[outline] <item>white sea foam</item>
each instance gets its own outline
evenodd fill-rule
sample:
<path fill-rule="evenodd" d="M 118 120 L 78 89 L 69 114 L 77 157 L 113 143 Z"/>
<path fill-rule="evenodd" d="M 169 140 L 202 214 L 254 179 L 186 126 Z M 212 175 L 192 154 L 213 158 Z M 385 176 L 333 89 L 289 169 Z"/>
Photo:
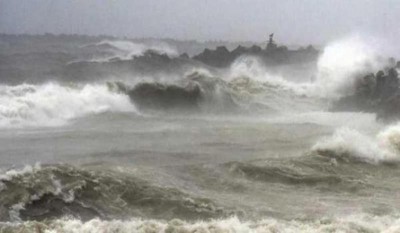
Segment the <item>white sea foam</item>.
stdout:
<path fill-rule="evenodd" d="M 7 171 L 4 172 L 0 170 L 0 193 L 3 189 L 4 190 L 7 188 L 5 184 L 1 181 L 9 181 L 14 177 L 15 177 L 27 174 L 32 173 L 40 169 L 41 169 L 41 167 L 40 163 L 36 163 L 34 166 L 28 165 L 27 165 L 21 169 L 11 169 Z"/>
<path fill-rule="evenodd" d="M 24 175 L 30 173 L 32 173 L 40 169 L 41 169 L 41 167 L 40 163 L 36 163 L 34 166 L 28 165 L 27 165 L 21 169 L 12 169 L 0 174 L 0 181 L 3 180 L 9 181 L 14 177 Z"/>
<path fill-rule="evenodd" d="M 40 228 L 40 232 L 53 233 L 69 232 L 67 233 L 82 232 L 92 233 L 97 232 L 119 232 L 123 233 L 138 232 L 152 232 L 156 233 L 160 232 L 177 232 L 186 233 L 193 232 L 216 233 L 238 232 L 243 233 L 274 233 L 278 232 L 283 233 L 307 233 L 358 232 L 371 232 L 394 233 L 400 231 L 400 218 L 397 216 L 374 216 L 363 214 L 327 219 L 320 219 L 312 221 L 306 221 L 296 220 L 288 221 L 270 218 L 257 221 L 242 221 L 235 217 L 224 219 L 206 221 L 188 222 L 177 220 L 173 220 L 168 222 L 160 220 L 149 220 L 133 219 L 129 221 L 111 220 L 113 221 L 104 221 L 96 219 L 86 222 L 72 219 L 58 220 L 53 221 L 47 224 L 43 224 L 35 222 L 27 222 L 18 224 L 8 223 L 0 225 L 0 229 L 17 229 L 26 232 L 37 232 Z"/>
<path fill-rule="evenodd" d="M 389 151 L 394 154 L 400 155 L 400 122 L 396 124 L 388 127 L 377 135 L 378 144 L 385 148 Z"/>
<path fill-rule="evenodd" d="M 65 124 L 70 120 L 88 115 L 110 111 L 117 111 L 134 112 L 135 108 L 131 103 L 128 96 L 121 94 L 110 92 L 105 85 L 88 84 L 80 87 L 77 86 L 73 87 L 63 86 L 56 83 L 49 83 L 41 85 L 32 85 L 24 84 L 16 86 L 0 86 L 0 128 L 10 128 L 32 126 L 57 126 Z"/>
<path fill-rule="evenodd" d="M 21 210 L 23 210 L 25 207 L 24 203 L 18 203 L 16 204 L 11 206 L 9 212 L 9 216 L 12 222 L 13 221 L 21 221 L 20 214 L 19 214 Z"/>
<path fill-rule="evenodd" d="M 357 159 L 376 164 L 383 162 L 400 162 L 400 123 L 386 127 L 375 136 L 370 136 L 363 134 L 356 130 L 345 127 L 339 129 L 330 137 L 325 138 L 316 143 L 311 150 L 318 151 L 329 151 L 335 155 L 340 156 L 344 156 Z"/>
<path fill-rule="evenodd" d="M 302 95 L 307 91 L 306 86 L 310 84 L 301 84 L 290 81 L 277 74 L 273 74 L 269 72 L 267 67 L 263 66 L 259 58 L 252 56 L 242 56 L 237 59 L 234 62 L 230 67 L 228 71 L 224 78 L 231 80 L 236 78 L 247 77 L 258 82 L 267 83 L 274 86 L 293 91 L 297 94 Z"/>

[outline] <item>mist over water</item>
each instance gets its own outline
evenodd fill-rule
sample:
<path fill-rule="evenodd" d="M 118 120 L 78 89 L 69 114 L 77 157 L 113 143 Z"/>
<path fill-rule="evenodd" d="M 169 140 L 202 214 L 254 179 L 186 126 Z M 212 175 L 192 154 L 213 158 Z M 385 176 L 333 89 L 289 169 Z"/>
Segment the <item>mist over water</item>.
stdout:
<path fill-rule="evenodd" d="M 128 60 L 135 56 L 141 55 L 147 50 L 151 50 L 156 51 L 160 53 L 164 53 L 170 56 L 177 56 L 178 52 L 171 46 L 165 43 L 151 43 L 147 45 L 139 43 L 135 43 L 131 41 L 117 40 L 105 40 L 94 44 L 84 45 L 87 46 L 100 47 L 104 47 L 112 53 L 110 56 L 102 58 L 94 58 L 93 61 L 106 61 L 113 58 L 116 58 L 124 60 Z"/>
<path fill-rule="evenodd" d="M 375 113 L 357 112 L 331 112 L 331 106 L 334 101 L 355 92 L 355 83 L 367 74 L 390 66 L 384 50 L 367 37 L 351 36 L 331 43 L 322 50 L 315 62 L 267 66 L 257 55 L 241 55 L 226 67 L 214 67 L 178 55 L 182 52 L 167 43 L 138 43 L 126 40 L 107 40 L 76 42 L 59 54 L 57 46 L 47 47 L 40 60 L 36 60 L 37 51 L 23 55 L 50 70 L 43 78 L 3 81 L 0 86 L 0 231 L 53 232 L 339 232 L 400 232 L 399 203 L 397 192 L 399 188 L 400 128 L 398 123 L 387 124 L 376 120 Z M 45 63 L 46 58 L 59 55 L 61 65 Z M 3 57 L 14 57 L 16 53 L 11 52 Z"/>
<path fill-rule="evenodd" d="M 388 61 L 383 58 L 387 54 L 380 54 L 382 50 L 373 43 L 377 39 L 369 38 L 364 38 L 359 35 L 355 35 L 348 38 L 333 42 L 324 48 L 323 53 L 318 61 L 317 86 L 320 92 L 332 97 L 350 94 L 354 91 L 354 83 L 356 78 L 383 68 L 388 65 Z"/>

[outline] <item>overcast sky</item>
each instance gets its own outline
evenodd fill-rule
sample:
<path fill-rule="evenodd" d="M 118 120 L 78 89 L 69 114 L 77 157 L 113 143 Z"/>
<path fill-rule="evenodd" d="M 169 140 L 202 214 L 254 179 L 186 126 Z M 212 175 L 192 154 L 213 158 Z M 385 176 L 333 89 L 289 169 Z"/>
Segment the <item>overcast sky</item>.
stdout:
<path fill-rule="evenodd" d="M 134 37 L 154 37 L 205 40 L 242 40 L 263 41 L 269 33 L 274 32 L 277 40 L 294 44 L 306 44 L 311 43 L 322 44 L 341 36 L 352 33 L 366 33 L 387 38 L 393 41 L 400 37 L 400 0 L 394 0 L 157 0 L 7 0 L 0 0 L 0 33 L 58 33 L 105 34 Z"/>

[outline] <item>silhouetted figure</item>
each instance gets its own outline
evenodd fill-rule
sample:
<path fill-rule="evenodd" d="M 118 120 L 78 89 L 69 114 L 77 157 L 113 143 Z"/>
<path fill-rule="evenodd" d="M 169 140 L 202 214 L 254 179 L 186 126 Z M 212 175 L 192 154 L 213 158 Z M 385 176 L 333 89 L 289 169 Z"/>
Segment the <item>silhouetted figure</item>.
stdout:
<path fill-rule="evenodd" d="M 272 51 L 276 49 L 277 47 L 277 46 L 273 39 L 274 33 L 273 33 L 269 35 L 269 39 L 266 50 L 268 51 Z"/>

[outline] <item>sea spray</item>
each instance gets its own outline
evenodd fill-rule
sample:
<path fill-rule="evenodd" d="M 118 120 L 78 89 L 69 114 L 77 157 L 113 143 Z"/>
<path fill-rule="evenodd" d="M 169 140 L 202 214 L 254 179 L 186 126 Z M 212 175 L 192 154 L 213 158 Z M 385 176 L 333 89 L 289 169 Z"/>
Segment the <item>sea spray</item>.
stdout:
<path fill-rule="evenodd" d="M 268 84 L 286 90 L 292 91 L 296 94 L 301 95 L 306 94 L 307 88 L 308 83 L 296 83 L 287 78 L 277 74 L 273 74 L 268 68 L 264 66 L 258 57 L 250 56 L 241 56 L 234 61 L 230 67 L 228 71 L 224 76 L 224 79 L 231 80 L 244 77 L 249 78 L 257 82 Z"/>
<path fill-rule="evenodd" d="M 353 160 L 362 161 L 375 164 L 398 162 L 400 161 L 400 124 L 396 124 L 387 127 L 380 132 L 375 136 L 369 136 L 358 131 L 347 127 L 343 127 L 336 130 L 332 136 L 319 140 L 312 148 L 312 150 L 324 155 L 330 156 L 336 159 Z"/>
<path fill-rule="evenodd" d="M 87 84 L 83 86 L 66 86 L 56 83 L 49 83 L 40 85 L 30 85 L 26 84 L 15 86 L 0 86 L 0 127 L 5 128 L 14 127 L 37 126 L 57 126 L 62 125 L 73 119 L 88 115 L 110 111 L 125 112 L 135 112 L 134 106 L 130 103 L 129 98 L 125 95 L 112 92 L 108 90 L 106 85 L 92 84 Z"/>
<path fill-rule="evenodd" d="M 379 52 L 379 44 L 376 43 L 377 40 L 373 38 L 366 38 L 359 35 L 353 35 L 333 42 L 327 45 L 318 59 L 316 79 L 313 90 L 317 94 L 323 96 L 327 96 L 332 98 L 336 98 L 345 95 L 353 94 L 354 88 L 354 84 L 357 79 L 369 73 L 374 72 L 385 67 L 387 64 L 387 60 L 383 60 L 380 56 Z"/>
<path fill-rule="evenodd" d="M 113 48 L 114 55 L 112 57 L 108 57 L 107 59 L 114 58 L 118 58 L 122 60 L 128 60 L 135 56 L 143 55 L 145 51 L 150 50 L 156 51 L 161 54 L 166 54 L 170 56 L 177 56 L 178 52 L 171 46 L 166 43 L 162 42 L 155 43 L 149 44 L 135 43 L 131 41 L 123 40 L 105 40 L 95 44 L 97 46 L 103 46 L 105 45 Z"/>
<path fill-rule="evenodd" d="M 400 123 L 398 123 L 388 127 L 377 135 L 378 144 L 385 148 L 392 153 L 400 156 Z"/>
<path fill-rule="evenodd" d="M 242 56 L 235 60 L 229 69 L 226 76 L 229 78 L 244 77 L 249 77 L 257 81 L 264 82 L 291 90 L 297 94 L 334 99 L 353 93 L 356 80 L 367 74 L 384 68 L 388 65 L 388 61 L 382 58 L 379 53 L 380 44 L 376 38 L 365 38 L 358 35 L 353 35 L 339 40 L 334 41 L 325 46 L 317 62 L 317 67 L 314 81 L 298 82 L 294 82 L 291 77 L 285 77 L 273 73 L 269 68 L 264 66 L 259 58 L 251 56 Z"/>

